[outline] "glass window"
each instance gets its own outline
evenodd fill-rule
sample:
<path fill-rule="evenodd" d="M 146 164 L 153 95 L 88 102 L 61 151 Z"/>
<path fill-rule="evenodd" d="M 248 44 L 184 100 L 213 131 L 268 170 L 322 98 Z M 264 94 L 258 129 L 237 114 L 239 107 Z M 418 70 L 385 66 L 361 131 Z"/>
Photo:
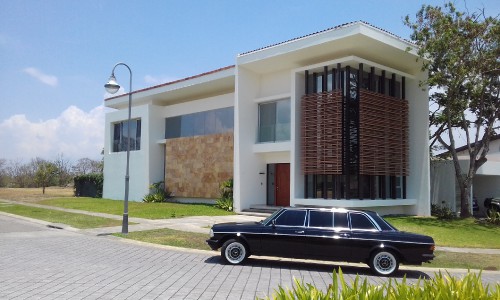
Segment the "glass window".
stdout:
<path fill-rule="evenodd" d="M 337 229 L 348 229 L 349 227 L 348 217 L 347 212 L 335 212 L 334 215 L 334 227 Z"/>
<path fill-rule="evenodd" d="M 376 230 L 376 228 L 374 224 L 370 221 L 368 217 L 363 214 L 359 213 L 350 213 L 351 223 L 351 228 L 354 230 Z"/>
<path fill-rule="evenodd" d="M 130 120 L 130 139 L 128 137 L 128 128 L 129 124 L 128 121 L 119 122 L 114 124 L 113 131 L 113 140 L 112 151 L 115 152 L 127 151 L 127 144 L 129 140 L 130 142 L 130 150 L 140 150 L 141 134 L 141 119 Z"/>
<path fill-rule="evenodd" d="M 285 141 L 290 140 L 291 112 L 290 101 L 277 101 L 276 104 L 276 141 Z"/>
<path fill-rule="evenodd" d="M 276 112 L 276 103 L 268 103 L 264 104 L 259 104 L 259 142 L 275 142 L 275 134 Z"/>
<path fill-rule="evenodd" d="M 181 116 L 175 116 L 177 117 L 166 118 L 165 137 L 167 139 L 173 138 L 177 138 L 181 136 Z"/>
<path fill-rule="evenodd" d="M 306 211 L 304 210 L 288 210 L 284 212 L 283 212 L 276 220 L 275 224 L 279 226 L 304 226 L 305 221 Z"/>
<path fill-rule="evenodd" d="M 220 109 L 212 110 L 196 113 L 173 117 L 166 118 L 165 125 L 165 138 L 167 139 L 215 134 L 220 133 L 231 132 L 234 127 L 234 107 L 229 107 Z"/>
<path fill-rule="evenodd" d="M 258 142 L 269 142 L 286 141 L 290 140 L 290 128 L 291 108 L 291 104 L 289 99 L 268 103 L 259 104 L 259 133 Z"/>
<path fill-rule="evenodd" d="M 309 227 L 318 227 L 331 228 L 333 225 L 333 213 L 330 211 L 310 211 L 309 216 L 310 217 L 309 222 Z"/>

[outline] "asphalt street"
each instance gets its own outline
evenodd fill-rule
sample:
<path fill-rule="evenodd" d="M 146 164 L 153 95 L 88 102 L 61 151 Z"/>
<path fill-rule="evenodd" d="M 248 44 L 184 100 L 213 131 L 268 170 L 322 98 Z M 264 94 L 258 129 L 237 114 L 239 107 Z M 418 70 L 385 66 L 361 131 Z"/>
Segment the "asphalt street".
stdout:
<path fill-rule="evenodd" d="M 374 283 L 381 283 L 388 279 L 371 275 L 368 267 L 361 265 L 340 265 L 331 263 L 265 258 L 250 258 L 245 266 L 231 266 L 221 264 L 218 252 L 180 249 L 130 241 L 110 236 L 97 236 L 93 234 L 50 228 L 45 225 L 0 213 L 0 299 L 253 299 L 270 295 L 279 285 L 291 287 L 294 277 L 324 289 L 330 284 L 332 271 L 340 266 L 349 281 L 358 274 Z M 405 275 L 410 283 L 421 277 L 433 277 L 436 270 L 425 268 L 405 267 L 394 276 L 399 280 Z M 482 277 L 485 282 L 495 283 L 500 281 L 500 272 L 484 272 Z M 454 270 L 449 273 L 459 277 L 464 274 L 464 270 Z"/>

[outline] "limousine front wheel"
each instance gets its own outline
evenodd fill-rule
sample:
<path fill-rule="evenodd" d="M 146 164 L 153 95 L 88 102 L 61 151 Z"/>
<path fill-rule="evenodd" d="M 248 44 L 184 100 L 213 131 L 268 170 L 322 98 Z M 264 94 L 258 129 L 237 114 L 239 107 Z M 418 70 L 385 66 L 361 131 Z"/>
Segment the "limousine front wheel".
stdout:
<path fill-rule="evenodd" d="M 228 263 L 236 265 L 237 264 L 241 264 L 248 256 L 248 250 L 245 244 L 239 241 L 234 239 L 230 239 L 224 243 L 221 249 L 221 255 L 224 261 Z"/>
<path fill-rule="evenodd" d="M 390 252 L 386 251 L 379 251 L 374 253 L 370 259 L 369 264 L 372 270 L 378 275 L 386 276 L 391 274 L 398 270 L 399 266 L 399 262 L 397 256 Z"/>

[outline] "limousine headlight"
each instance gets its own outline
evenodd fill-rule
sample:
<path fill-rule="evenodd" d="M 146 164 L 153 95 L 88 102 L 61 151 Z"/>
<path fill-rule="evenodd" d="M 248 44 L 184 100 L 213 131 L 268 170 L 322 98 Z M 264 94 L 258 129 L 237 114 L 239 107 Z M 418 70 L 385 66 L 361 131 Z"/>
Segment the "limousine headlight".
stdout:
<path fill-rule="evenodd" d="M 214 234 L 213 229 L 210 229 L 210 237 L 214 237 Z"/>

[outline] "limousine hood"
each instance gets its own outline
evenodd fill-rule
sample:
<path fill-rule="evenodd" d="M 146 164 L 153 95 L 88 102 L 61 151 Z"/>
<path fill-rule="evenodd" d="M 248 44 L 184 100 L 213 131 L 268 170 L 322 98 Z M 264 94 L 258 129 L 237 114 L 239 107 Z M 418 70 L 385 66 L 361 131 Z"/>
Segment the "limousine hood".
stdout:
<path fill-rule="evenodd" d="M 240 231 L 234 229 L 251 228 L 261 227 L 263 225 L 259 222 L 228 222 L 226 223 L 220 223 L 213 225 L 212 229 L 214 232 L 221 231 L 226 231 L 224 230 L 229 229 L 232 231 Z"/>

